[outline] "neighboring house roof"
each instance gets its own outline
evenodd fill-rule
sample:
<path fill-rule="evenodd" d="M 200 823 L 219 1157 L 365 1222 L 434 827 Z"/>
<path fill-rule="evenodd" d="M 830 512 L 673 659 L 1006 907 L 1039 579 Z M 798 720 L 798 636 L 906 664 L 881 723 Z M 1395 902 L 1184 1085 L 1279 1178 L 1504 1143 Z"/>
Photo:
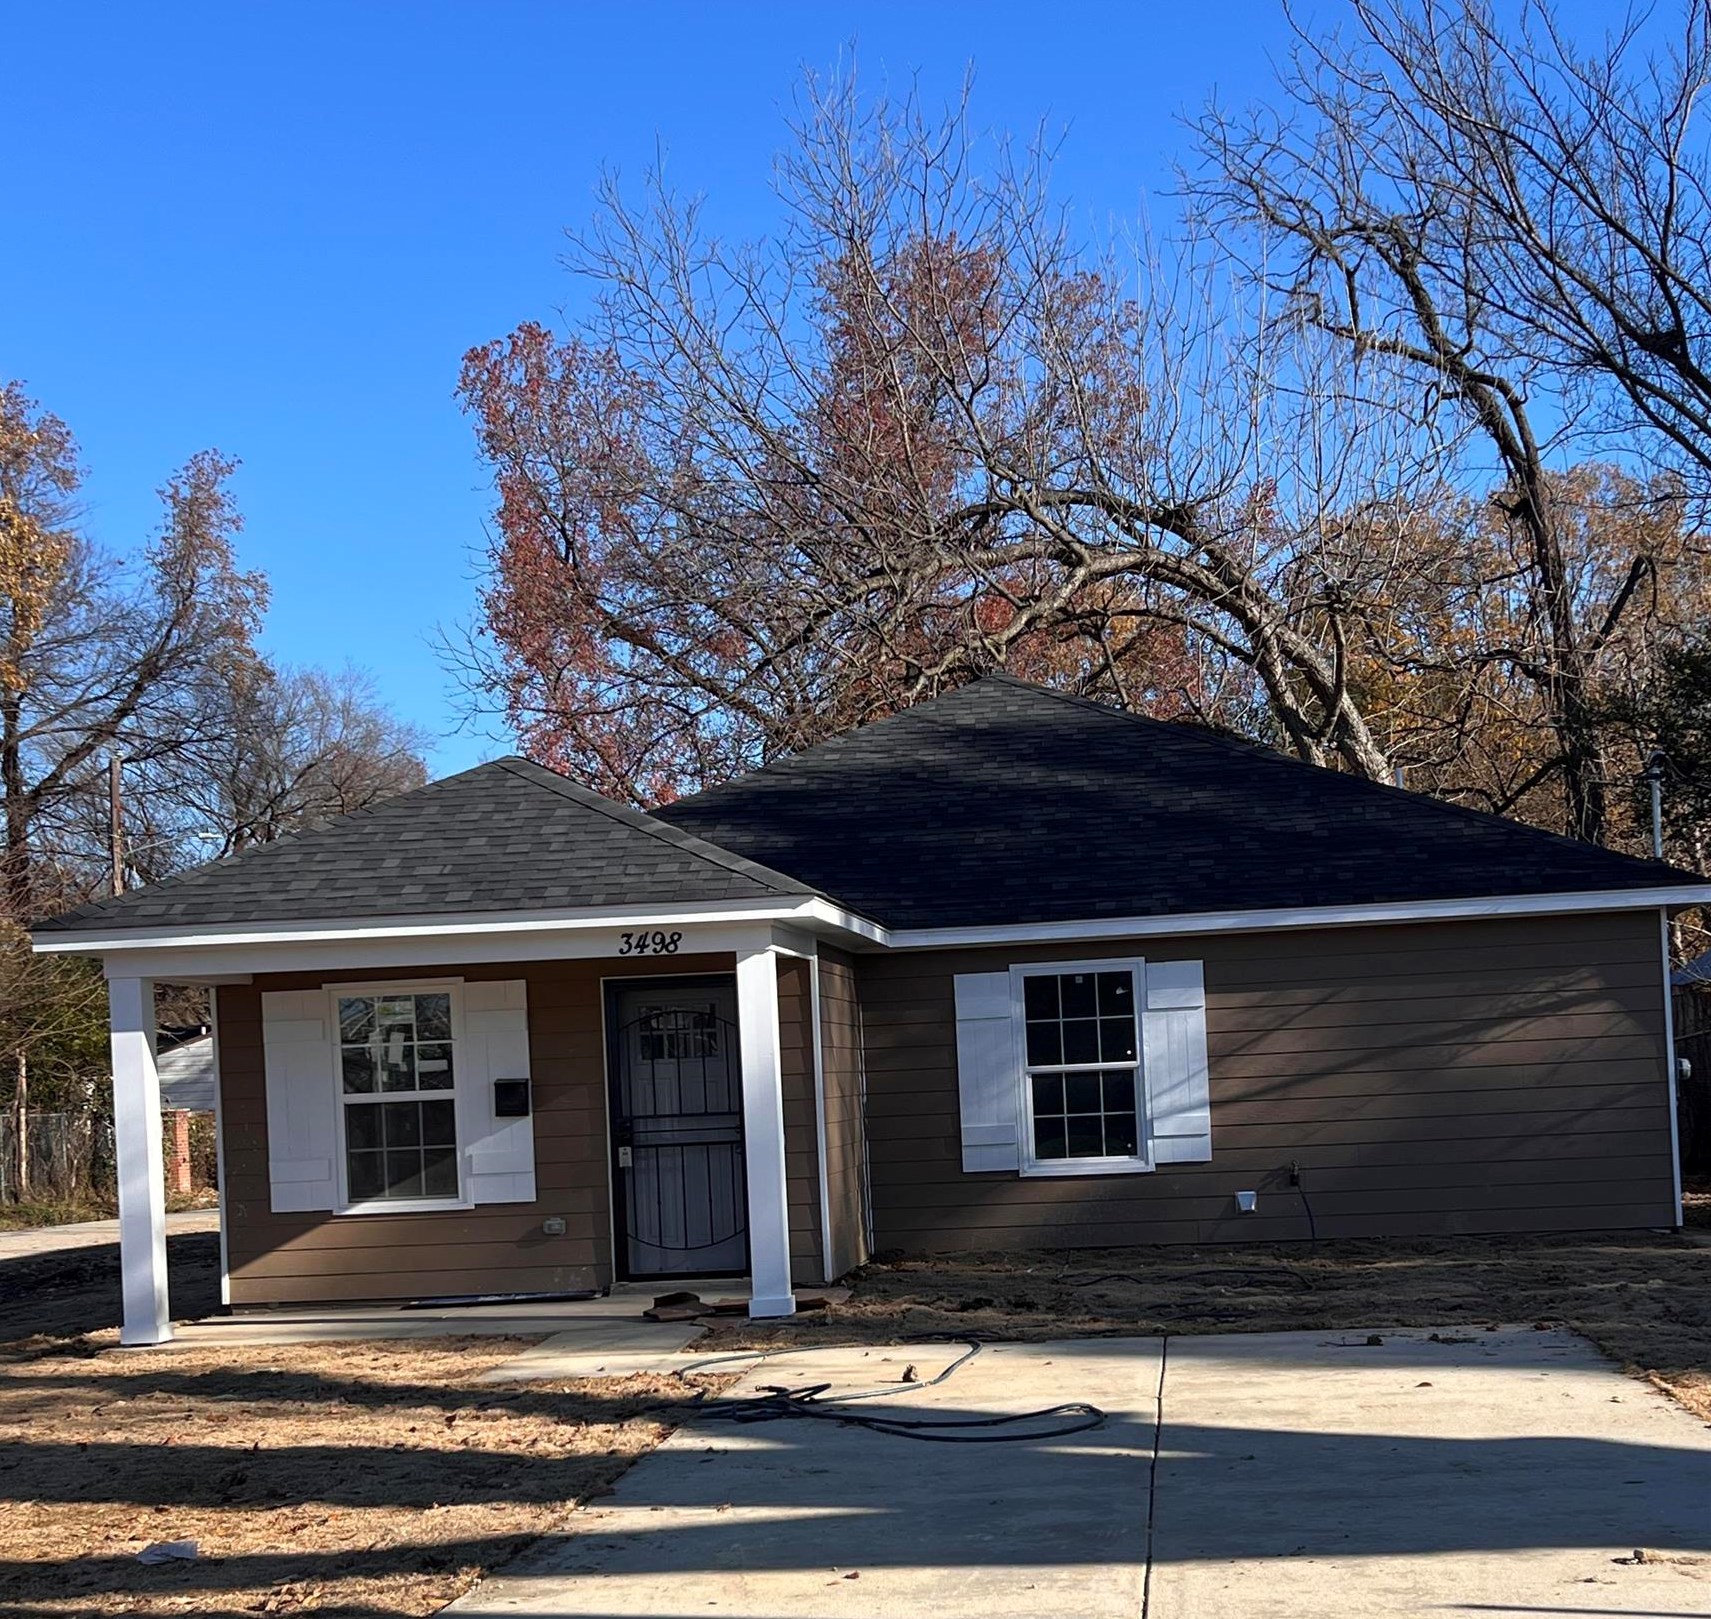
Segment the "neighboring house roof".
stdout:
<path fill-rule="evenodd" d="M 156 1062 L 163 1108 L 211 1113 L 215 1107 L 216 1071 L 212 1036 L 203 1033 L 158 1051 Z"/>
<path fill-rule="evenodd" d="M 522 758 L 503 758 L 395 797 L 318 829 L 260 846 L 39 924 L 36 934 L 381 917 L 543 910 L 759 899 L 811 893 L 803 884 L 610 800 Z"/>
<path fill-rule="evenodd" d="M 1678 988 L 1711 986 L 1711 951 L 1673 969 L 1671 976 L 1672 986 Z"/>
<path fill-rule="evenodd" d="M 1197 728 L 1160 722 L 1002 676 L 991 676 L 656 812 L 671 824 L 794 875 L 888 928 L 974 926 L 1660 887 L 1703 879 L 1417 794 L 1307 764 Z"/>

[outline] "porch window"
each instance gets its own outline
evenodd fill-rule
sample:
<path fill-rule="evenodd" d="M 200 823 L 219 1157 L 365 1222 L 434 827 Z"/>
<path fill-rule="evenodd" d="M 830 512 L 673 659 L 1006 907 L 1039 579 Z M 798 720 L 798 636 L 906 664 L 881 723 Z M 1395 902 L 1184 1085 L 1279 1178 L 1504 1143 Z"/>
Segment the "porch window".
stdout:
<path fill-rule="evenodd" d="M 642 1009 L 637 1029 L 640 1059 L 645 1062 L 703 1060 L 720 1056 L 719 1020 L 712 1010 L 698 1007 L 665 1008 L 649 1006 Z"/>
<path fill-rule="evenodd" d="M 456 1201 L 460 1195 L 455 1094 L 456 1070 L 451 994 L 438 989 L 341 995 L 337 999 L 339 1070 L 347 1203 L 355 1205 L 389 1202 Z"/>
<path fill-rule="evenodd" d="M 1027 970 L 1021 975 L 1025 1097 L 1028 1123 L 1029 1158 L 1035 1167 L 1086 1170 L 1102 1162 L 1128 1168 L 1145 1157 L 1137 1014 L 1139 971 L 1134 965 L 1107 963 L 1095 969 Z"/>

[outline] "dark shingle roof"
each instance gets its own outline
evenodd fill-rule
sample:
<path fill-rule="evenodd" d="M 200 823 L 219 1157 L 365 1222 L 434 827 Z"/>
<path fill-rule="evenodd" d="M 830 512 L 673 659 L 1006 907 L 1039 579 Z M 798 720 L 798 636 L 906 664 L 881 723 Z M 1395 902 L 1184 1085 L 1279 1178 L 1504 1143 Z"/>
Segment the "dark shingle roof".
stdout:
<path fill-rule="evenodd" d="M 898 928 L 1016 923 L 1623 889 L 1703 879 L 1411 793 L 1307 765 L 1231 738 L 1151 720 L 997 675 L 660 810 L 670 823 L 796 876 L 884 925 Z"/>
<path fill-rule="evenodd" d="M 522 758 L 504 758 L 406 793 L 319 829 L 252 849 L 115 898 L 99 901 L 37 926 L 36 934 L 403 916 L 764 899 L 809 894 L 805 885 L 592 792 Z"/>
<path fill-rule="evenodd" d="M 1638 888 L 1702 881 L 1689 874 L 1285 758 L 1239 741 L 1142 718 L 997 675 L 646 816 L 522 759 L 505 758 L 386 801 L 321 829 L 266 845 L 38 925 L 38 935 L 115 933 L 129 930 L 761 900 L 823 894 L 891 928 L 982 925 Z"/>

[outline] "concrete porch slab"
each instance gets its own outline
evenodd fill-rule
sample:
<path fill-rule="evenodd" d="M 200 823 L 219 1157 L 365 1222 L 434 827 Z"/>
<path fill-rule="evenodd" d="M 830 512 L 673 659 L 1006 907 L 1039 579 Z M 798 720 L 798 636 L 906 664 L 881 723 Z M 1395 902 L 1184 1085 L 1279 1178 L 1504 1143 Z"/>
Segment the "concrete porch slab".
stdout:
<path fill-rule="evenodd" d="M 398 1340 L 460 1336 L 541 1336 L 558 1341 L 558 1356 L 584 1355 L 602 1360 L 667 1355 L 682 1348 L 702 1331 L 698 1324 L 644 1322 L 640 1313 L 666 1285 L 625 1283 L 594 1299 L 408 1309 L 396 1303 L 257 1310 L 175 1324 L 173 1343 L 206 1346 L 223 1344 L 281 1344 L 344 1340 Z M 652 1367 L 633 1363 L 620 1370 L 543 1371 L 520 1374 L 529 1376 L 624 1375 Z M 748 1297 L 747 1280 L 731 1280 L 705 1285 L 722 1297 Z"/>
<path fill-rule="evenodd" d="M 624 1376 L 681 1371 L 698 1357 L 682 1352 L 703 1334 L 701 1321 L 657 1323 L 638 1318 L 610 1320 L 603 1328 L 582 1320 L 484 1375 L 481 1382 L 490 1383 Z M 750 1285 L 745 1282 L 693 1288 L 707 1300 L 747 1299 Z M 812 1290 L 833 1304 L 849 1297 L 849 1289 L 830 1287 Z M 740 1358 L 732 1363 L 733 1371 L 741 1366 Z"/>

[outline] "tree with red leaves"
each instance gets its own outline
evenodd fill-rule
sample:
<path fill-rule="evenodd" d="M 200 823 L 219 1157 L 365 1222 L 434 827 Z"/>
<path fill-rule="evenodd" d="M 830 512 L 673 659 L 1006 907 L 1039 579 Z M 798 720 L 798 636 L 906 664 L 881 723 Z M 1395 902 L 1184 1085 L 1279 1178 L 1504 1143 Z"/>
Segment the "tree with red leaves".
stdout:
<path fill-rule="evenodd" d="M 785 219 L 767 243 L 731 247 L 703 229 L 700 208 L 654 179 L 638 206 L 611 184 L 572 261 L 597 291 L 590 314 L 564 337 L 531 323 L 466 355 L 460 390 L 497 483 L 497 522 L 481 630 L 466 659 L 473 686 L 494 695 L 532 754 L 620 797 L 655 803 L 838 733 L 998 668 L 1166 716 L 1238 725 L 1310 759 L 1382 778 L 1391 768 L 1350 684 L 1349 536 L 1361 536 L 1363 590 L 1408 567 L 1403 535 L 1442 486 L 1447 445 L 1395 405 L 1394 377 L 1379 357 L 1351 371 L 1306 327 L 1252 307 L 1224 309 L 1220 266 L 1189 253 L 1171 265 L 1082 250 L 1048 199 L 1044 154 L 999 146 L 985 164 L 960 107 L 935 120 L 914 103 L 866 106 L 848 83 L 810 87 L 778 180 Z"/>

